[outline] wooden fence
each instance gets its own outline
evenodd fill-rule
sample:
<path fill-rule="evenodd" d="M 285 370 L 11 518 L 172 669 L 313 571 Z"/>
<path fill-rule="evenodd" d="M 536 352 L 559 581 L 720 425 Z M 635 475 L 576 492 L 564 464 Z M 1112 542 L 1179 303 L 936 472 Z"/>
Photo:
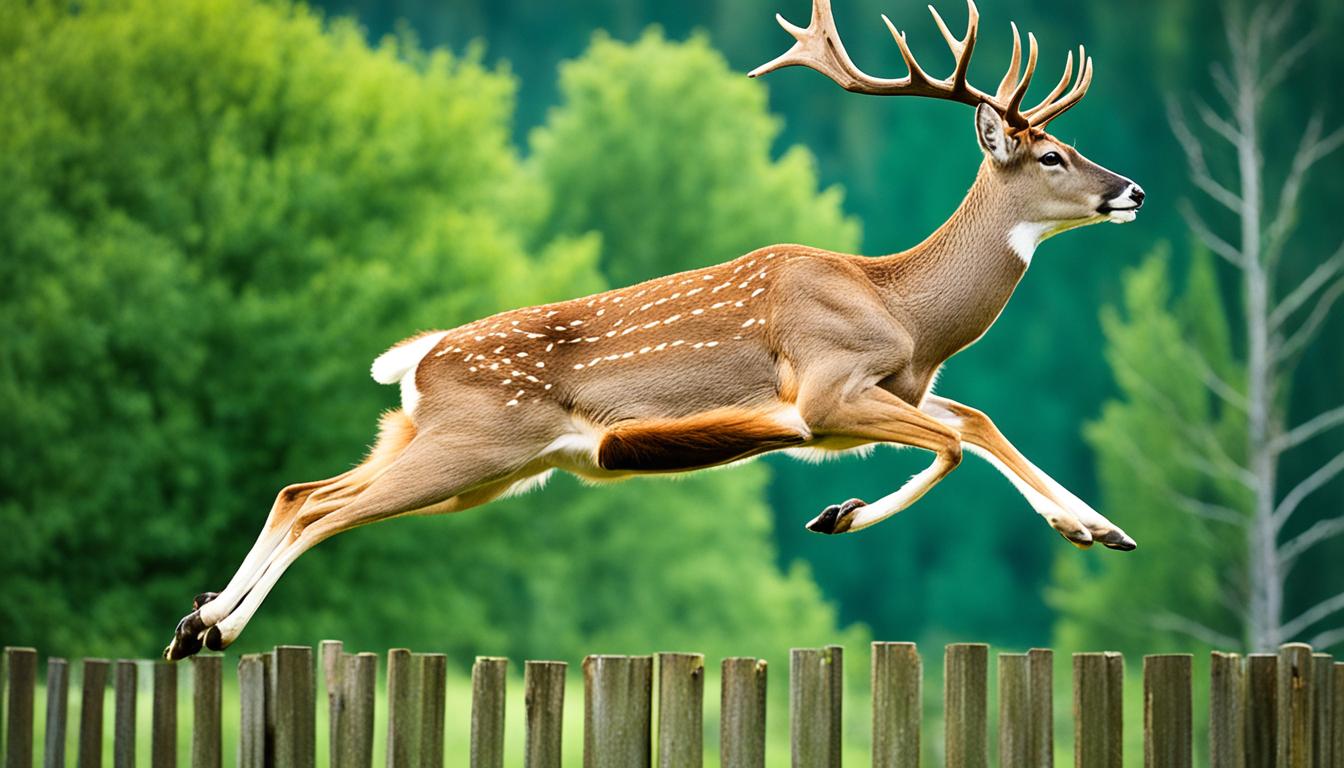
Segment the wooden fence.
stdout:
<path fill-rule="evenodd" d="M 1216 768 L 1344 768 L 1344 665 L 1301 644 L 1288 644 L 1276 654 L 1212 654 L 1209 685 L 1210 765 Z M 316 762 L 316 680 L 320 669 L 328 696 L 330 763 L 339 768 L 365 768 L 374 762 L 374 709 L 378 656 L 345 653 L 340 642 L 323 642 L 316 663 L 311 647 L 279 646 L 271 653 L 242 656 L 238 663 L 240 726 L 236 754 L 241 768 L 309 768 Z M 587 768 L 646 768 L 679 768 L 703 764 L 704 656 L 665 653 L 654 656 L 588 656 L 582 663 L 584 686 L 583 765 Z M 136 765 L 137 673 L 152 668 L 150 765 L 175 768 L 177 761 L 177 667 L 166 662 L 83 660 L 77 766 L 99 768 L 103 757 L 105 685 L 112 679 L 114 707 L 111 732 L 114 768 Z M 387 767 L 444 766 L 446 658 L 396 648 L 387 654 Z M 998 766 L 1053 766 L 1052 651 L 998 655 Z M 792 651 L 788 680 L 792 765 L 799 768 L 833 768 L 840 765 L 843 649 L 832 647 Z M 872 765 L 876 768 L 912 768 L 920 763 L 923 670 L 913 643 L 872 644 Z M 1118 768 L 1122 763 L 1123 657 L 1113 653 L 1080 653 L 1072 657 L 1075 764 L 1081 768 Z M 1154 655 L 1143 657 L 1144 766 L 1186 768 L 1192 764 L 1192 656 Z M 988 646 L 956 643 L 944 649 L 945 764 L 957 768 L 988 766 Z M 765 764 L 767 664 L 754 658 L 728 658 L 721 665 L 720 760 L 724 768 L 756 768 Z M 560 765 L 566 663 L 529 660 L 524 667 L 525 766 L 551 768 Z M 473 665 L 469 755 L 453 755 L 451 762 L 479 768 L 502 767 L 507 659 L 481 657 Z M 5 767 L 32 767 L 38 655 L 29 648 L 5 649 Z M 221 699 L 222 656 L 193 658 L 192 768 L 219 768 L 222 762 Z M 70 668 L 64 659 L 47 660 L 44 767 L 64 766 Z"/>

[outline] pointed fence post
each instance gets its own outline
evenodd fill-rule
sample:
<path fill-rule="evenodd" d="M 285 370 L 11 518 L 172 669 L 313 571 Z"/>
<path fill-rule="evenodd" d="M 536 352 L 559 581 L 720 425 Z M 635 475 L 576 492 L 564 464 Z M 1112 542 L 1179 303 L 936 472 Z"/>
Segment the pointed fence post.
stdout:
<path fill-rule="evenodd" d="M 1145 655 L 1143 668 L 1144 682 L 1144 762 L 1146 768 L 1192 768 L 1192 658 L 1189 654 Z"/>
<path fill-rule="evenodd" d="M 67 729 L 69 666 L 65 659 L 51 658 L 48 660 L 46 688 L 47 701 L 43 761 L 44 768 L 64 768 Z"/>
<path fill-rule="evenodd" d="M 524 768 L 560 768 L 562 756 L 562 743 L 566 663 L 555 661 L 529 661 L 525 663 L 524 688 L 524 700 L 526 716 Z"/>
<path fill-rule="evenodd" d="M 222 716 L 222 657 L 218 655 L 197 655 L 192 658 L 193 695 L 191 768 L 221 768 L 222 754 L 221 720 Z"/>
<path fill-rule="evenodd" d="M 77 768 L 101 768 L 103 749 L 102 750 L 105 693 L 110 666 L 110 661 L 102 659 L 85 659 L 82 664 L 81 679 L 81 707 L 79 741 L 77 760 Z"/>
<path fill-rule="evenodd" d="M 725 659 L 721 666 L 720 745 L 720 763 L 723 768 L 765 768 L 767 661 L 754 658 L 734 657 Z"/>
<path fill-rule="evenodd" d="M 703 764 L 703 712 L 704 658 L 702 654 L 658 653 L 659 720 L 658 733 L 658 764 L 660 768 L 700 768 Z"/>
<path fill-rule="evenodd" d="M 1241 657 L 1237 654 L 1216 652 L 1211 653 L 1210 669 L 1209 742 L 1210 768 L 1246 768 L 1246 738 L 1247 734 L 1246 711 L 1247 700 L 1246 679 Z"/>
<path fill-rule="evenodd" d="M 872 729 L 873 768 L 917 768 L 920 761 L 922 709 L 922 662 L 915 643 L 874 642 L 871 647 Z"/>
<path fill-rule="evenodd" d="M 590 655 L 583 660 L 585 687 L 584 768 L 651 768 L 652 656 L 614 656 Z"/>
<path fill-rule="evenodd" d="M 1119 653 L 1074 653 L 1075 768 L 1121 768 L 1123 763 L 1123 658 Z"/>
<path fill-rule="evenodd" d="M 471 748 L 470 762 L 471 768 L 503 768 L 505 708 L 508 659 L 495 657 L 477 657 L 473 666 L 472 677 Z"/>

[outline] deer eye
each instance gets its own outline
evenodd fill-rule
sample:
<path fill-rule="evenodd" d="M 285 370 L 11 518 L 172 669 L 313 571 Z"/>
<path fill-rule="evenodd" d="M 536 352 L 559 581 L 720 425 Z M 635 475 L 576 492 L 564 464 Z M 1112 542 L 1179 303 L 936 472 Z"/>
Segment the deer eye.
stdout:
<path fill-rule="evenodd" d="M 1045 166 L 1058 166 L 1063 165 L 1064 161 L 1061 155 L 1057 152 L 1052 151 L 1042 155 L 1039 159 L 1040 163 Z"/>

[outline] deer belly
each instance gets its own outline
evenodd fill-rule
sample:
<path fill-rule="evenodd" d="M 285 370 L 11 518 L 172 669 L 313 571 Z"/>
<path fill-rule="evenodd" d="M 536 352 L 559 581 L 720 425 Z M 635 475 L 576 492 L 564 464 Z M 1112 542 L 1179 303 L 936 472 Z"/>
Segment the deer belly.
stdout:
<path fill-rule="evenodd" d="M 767 451 L 803 444 L 809 437 L 804 428 L 783 423 L 779 419 L 763 413 L 725 409 L 678 419 L 641 420 L 618 425 L 604 432 L 598 445 L 596 459 L 600 469 L 615 472 L 669 472 L 714 466 Z"/>

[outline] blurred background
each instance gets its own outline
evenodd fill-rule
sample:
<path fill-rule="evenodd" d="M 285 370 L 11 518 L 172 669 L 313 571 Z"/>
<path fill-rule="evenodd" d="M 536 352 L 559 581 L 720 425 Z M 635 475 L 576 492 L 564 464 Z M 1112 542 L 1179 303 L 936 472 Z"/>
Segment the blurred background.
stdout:
<path fill-rule="evenodd" d="M 0 639 L 58 655 L 155 655 L 196 592 L 222 587 L 250 546 L 280 486 L 339 473 L 359 459 L 398 392 L 368 379 L 368 362 L 399 338 L 517 306 L 562 299 L 720 261 L 777 241 L 879 255 L 913 246 L 952 213 L 980 164 L 969 108 L 945 102 L 853 96 L 812 71 L 788 68 L 755 82 L 743 74 L 791 45 L 772 13 L 806 23 L 807 0 L 385 2 L 336 0 L 306 6 L 256 0 L 30 1 L 0 7 Z M 1058 76 L 1067 50 L 1085 42 L 1097 73 L 1088 97 L 1050 129 L 1094 160 L 1141 183 L 1149 200 L 1136 224 L 1088 228 L 1045 243 L 996 327 L 945 367 L 938 391 L 986 411 L 1029 458 L 1136 538 L 1137 552 L 1078 551 L 1056 536 L 1004 479 L 975 457 L 910 510 L 854 536 L 817 537 L 802 526 L 826 504 L 893 491 L 929 457 L 891 450 L 817 466 L 775 457 L 679 480 L 639 480 L 593 489 L 559 477 L 543 491 L 454 517 L 393 521 L 337 537 L 297 561 L 239 641 L 236 651 L 340 636 L 350 649 L 408 646 L 452 654 L 575 659 L 588 652 L 684 650 L 785 659 L 788 647 L 843 642 L 860 658 L 866 639 L 1151 652 L 1261 649 L 1291 639 L 1344 648 L 1344 355 L 1339 207 L 1344 198 L 1338 84 L 1344 73 L 1344 5 L 1312 0 L 1273 13 L 1201 0 L 1123 3 L 986 1 L 971 79 L 991 89 L 1008 60 L 1011 18 L 1041 41 L 1038 97 Z M 890 0 L 836 0 L 836 19 L 852 57 L 874 75 L 905 73 L 877 13 L 889 14 L 927 68 L 941 77 L 952 61 L 922 6 Z M 966 13 L 952 1 L 939 7 L 955 31 Z"/>

